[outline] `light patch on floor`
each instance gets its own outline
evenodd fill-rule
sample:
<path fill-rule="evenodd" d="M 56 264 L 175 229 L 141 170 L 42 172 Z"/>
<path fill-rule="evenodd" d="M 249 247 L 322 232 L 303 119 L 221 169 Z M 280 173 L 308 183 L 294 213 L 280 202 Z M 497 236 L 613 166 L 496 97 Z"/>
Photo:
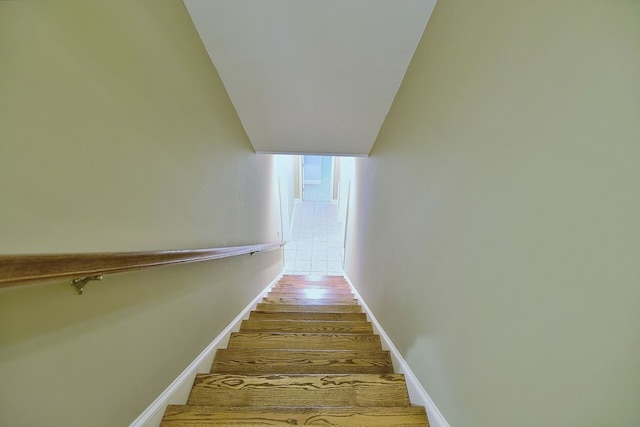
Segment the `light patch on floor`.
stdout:
<path fill-rule="evenodd" d="M 284 274 L 317 275 L 342 275 L 342 225 L 338 222 L 337 205 L 333 202 L 302 201 L 295 204 L 292 227 L 292 236 L 285 248 L 285 257 Z"/>

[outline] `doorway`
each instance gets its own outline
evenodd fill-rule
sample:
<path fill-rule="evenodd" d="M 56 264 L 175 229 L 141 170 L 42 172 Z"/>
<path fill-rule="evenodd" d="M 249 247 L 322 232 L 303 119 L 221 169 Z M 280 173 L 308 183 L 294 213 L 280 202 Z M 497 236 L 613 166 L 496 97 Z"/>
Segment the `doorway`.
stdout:
<path fill-rule="evenodd" d="M 333 198 L 333 156 L 304 155 L 302 158 L 302 201 L 331 201 Z"/>

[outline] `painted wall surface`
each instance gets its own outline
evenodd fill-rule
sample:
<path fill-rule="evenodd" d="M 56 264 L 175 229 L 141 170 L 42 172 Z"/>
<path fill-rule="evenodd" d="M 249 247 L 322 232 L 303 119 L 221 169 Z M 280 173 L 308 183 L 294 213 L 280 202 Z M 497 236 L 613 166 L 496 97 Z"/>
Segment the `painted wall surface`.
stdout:
<path fill-rule="evenodd" d="M 285 240 L 290 240 L 291 236 L 291 226 L 295 202 L 295 195 L 298 165 L 297 156 L 293 155 L 273 155 L 274 169 L 274 187 L 278 188 L 280 205 L 280 237 Z"/>
<path fill-rule="evenodd" d="M 350 228 L 346 271 L 452 427 L 558 426 L 640 426 L 640 225 L 640 1 L 439 1 L 369 159 L 357 159 Z"/>
<path fill-rule="evenodd" d="M 355 173 L 355 157 L 344 157 L 340 156 L 335 158 L 336 177 L 335 178 L 337 210 L 338 210 L 338 222 L 342 225 L 341 235 L 343 239 L 343 262 L 344 260 L 344 249 L 346 244 L 353 243 L 356 239 L 351 238 L 346 238 L 348 231 L 352 231 L 355 228 L 353 222 L 349 221 L 349 214 L 358 207 L 352 205 L 353 201 L 351 194 L 352 188 L 354 187 Z M 352 263 L 353 257 L 359 252 L 355 251 L 352 254 Z M 351 230 L 346 230 L 350 224 Z"/>
<path fill-rule="evenodd" d="M 294 177 L 295 183 L 295 199 L 301 200 L 302 196 L 301 183 L 302 178 L 301 174 L 302 162 L 302 156 L 298 155 L 293 155 L 295 164 L 296 165 L 296 169 Z"/>
<path fill-rule="evenodd" d="M 256 155 L 181 1 L 59 1 L 55 2 L 0 2 L 0 254 L 66 252 L 121 251 L 210 247 L 277 241 L 278 206 L 274 190 L 272 157 Z M 88 286 L 80 298 L 65 281 L 0 290 L 0 426 L 104 426 L 127 425 L 187 366 L 260 290 L 282 270 L 281 251 L 111 276 Z"/>

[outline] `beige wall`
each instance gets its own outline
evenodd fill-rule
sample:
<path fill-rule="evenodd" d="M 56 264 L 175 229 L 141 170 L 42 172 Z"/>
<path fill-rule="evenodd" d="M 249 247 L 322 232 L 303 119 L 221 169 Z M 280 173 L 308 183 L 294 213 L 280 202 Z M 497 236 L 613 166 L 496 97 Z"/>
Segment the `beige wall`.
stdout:
<path fill-rule="evenodd" d="M 280 235 L 283 240 L 290 240 L 291 225 L 295 203 L 296 179 L 298 167 L 298 156 L 292 155 L 273 155 L 273 164 L 275 181 L 274 186 L 279 190 L 280 216 L 280 222 L 279 227 L 281 231 Z"/>
<path fill-rule="evenodd" d="M 337 189 L 337 196 L 336 200 L 337 206 L 338 220 L 342 227 L 341 235 L 345 237 L 345 229 L 349 223 L 348 216 L 350 209 L 354 209 L 356 207 L 350 206 L 354 199 L 350 196 L 353 186 L 354 188 L 355 168 L 355 157 L 345 157 L 341 156 L 335 158 L 336 172 L 336 177 L 335 181 Z M 351 222 L 350 226 L 354 226 Z M 353 242 L 353 239 L 348 240 Z"/>
<path fill-rule="evenodd" d="M 640 186 L 640 1 L 546 1 L 536 2 L 445 0 L 439 2 L 369 159 L 356 159 L 356 183 L 346 270 L 445 417 L 454 427 L 601 426 L 640 426 L 640 267 Z"/>
<path fill-rule="evenodd" d="M 58 1 L 54 2 L 0 2 L 0 254 L 190 248 L 244 244 L 276 240 L 279 209 L 273 189 L 272 157 L 255 154 L 181 1 Z M 0 426 L 105 426 L 128 425 L 202 350 L 282 268 L 280 251 L 270 253 L 105 277 L 102 283 L 90 284 L 82 297 L 76 295 L 66 281 L 0 290 Z"/>

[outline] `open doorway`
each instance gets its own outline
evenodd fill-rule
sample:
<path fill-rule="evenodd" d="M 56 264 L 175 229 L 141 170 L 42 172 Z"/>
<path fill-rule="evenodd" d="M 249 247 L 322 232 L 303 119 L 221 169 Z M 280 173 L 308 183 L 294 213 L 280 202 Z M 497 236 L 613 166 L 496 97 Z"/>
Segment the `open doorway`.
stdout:
<path fill-rule="evenodd" d="M 284 249 L 284 274 L 317 275 L 342 275 L 343 227 L 339 221 L 337 197 L 340 179 L 339 159 L 333 156 L 301 155 L 297 157 L 298 172 L 295 188 L 296 200 L 291 222 L 291 236 Z"/>
<path fill-rule="evenodd" d="M 333 170 L 334 158 L 330 156 L 304 155 L 302 158 L 302 201 L 322 201 L 326 202 L 333 200 L 333 178 L 334 172 Z"/>

